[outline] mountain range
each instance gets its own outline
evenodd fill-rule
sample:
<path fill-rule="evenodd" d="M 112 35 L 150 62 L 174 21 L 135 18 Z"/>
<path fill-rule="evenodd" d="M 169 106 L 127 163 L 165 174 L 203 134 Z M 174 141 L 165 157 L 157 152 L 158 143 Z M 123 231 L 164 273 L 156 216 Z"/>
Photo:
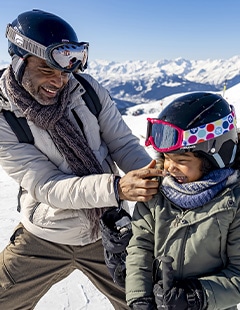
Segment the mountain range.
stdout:
<path fill-rule="evenodd" d="M 101 84 L 109 90 L 111 95 L 118 105 L 119 110 L 123 112 L 128 107 L 136 104 L 162 100 L 164 98 L 173 94 L 182 93 L 193 91 L 206 91 L 221 92 L 226 84 L 227 89 L 239 83 L 240 83 L 240 55 L 226 60 L 221 59 L 219 60 L 187 60 L 183 58 L 179 58 L 172 60 L 161 60 L 154 62 L 141 61 L 111 62 L 100 60 L 90 61 L 87 72 L 94 76 Z"/>
<path fill-rule="evenodd" d="M 153 62 L 141 61 L 132 61 L 120 62 L 101 60 L 97 60 L 89 61 L 86 73 L 90 74 L 98 80 L 102 85 L 108 89 L 111 96 L 116 103 L 121 113 L 125 114 L 127 108 L 139 104 L 163 100 L 164 98 L 173 94 L 195 91 L 205 91 L 222 92 L 225 87 L 228 88 L 240 83 L 240 54 L 229 59 L 187 60 L 183 58 L 179 58 L 172 60 L 165 59 Z M 0 61 L 0 68 L 6 66 L 8 62 Z"/>

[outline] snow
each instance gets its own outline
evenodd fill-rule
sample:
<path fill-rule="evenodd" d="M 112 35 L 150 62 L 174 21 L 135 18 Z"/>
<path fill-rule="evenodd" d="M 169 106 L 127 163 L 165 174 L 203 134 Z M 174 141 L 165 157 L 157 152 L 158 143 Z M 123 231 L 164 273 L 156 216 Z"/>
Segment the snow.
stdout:
<path fill-rule="evenodd" d="M 39 302 L 35 309 L 38 310 L 44 310 L 48 309 L 55 310 L 92 310 L 97 308 L 99 310 L 112 310 L 113 308 L 109 302 L 91 283 L 80 271 L 74 271 L 72 274 L 62 281 L 53 286 Z M 2 250 L 7 244 L 12 231 L 19 221 L 20 217 L 16 210 L 18 186 L 13 180 L 8 177 L 0 166 L 0 208 L 1 212 L 0 223 L 0 250 Z M 153 117 L 157 116 L 163 106 L 167 104 L 175 97 L 180 96 L 179 95 L 173 95 L 160 101 L 139 105 L 129 109 L 127 115 L 124 115 L 123 117 L 132 130 L 134 134 L 138 136 L 142 145 L 144 144 L 144 138 L 146 130 L 146 119 L 148 116 Z M 238 84 L 226 91 L 225 95 L 229 103 L 234 105 L 236 110 L 237 116 L 240 117 L 240 84 Z M 141 109 L 141 114 L 136 116 L 132 116 L 136 110 Z M 154 158 L 154 154 L 151 149 L 148 150 Z M 240 309 L 240 304 L 237 308 Z"/>

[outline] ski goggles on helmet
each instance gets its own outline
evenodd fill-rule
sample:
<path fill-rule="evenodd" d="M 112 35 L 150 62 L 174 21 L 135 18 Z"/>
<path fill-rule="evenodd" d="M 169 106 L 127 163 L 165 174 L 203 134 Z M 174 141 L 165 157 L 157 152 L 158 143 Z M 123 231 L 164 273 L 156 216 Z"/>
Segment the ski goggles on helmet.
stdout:
<path fill-rule="evenodd" d="M 17 31 L 9 24 L 6 30 L 6 35 L 7 39 L 20 48 L 28 52 L 33 55 L 38 57 L 44 59 L 49 66 L 53 68 L 61 71 L 72 72 L 79 68 L 83 71 L 86 66 L 88 57 L 88 49 L 89 43 L 85 42 L 71 42 L 64 40 L 60 43 L 53 44 L 47 47 L 44 46 L 37 42 L 33 40 L 28 38 L 22 34 Z"/>
<path fill-rule="evenodd" d="M 235 111 L 231 105 L 232 111 L 228 115 L 220 119 L 210 123 L 184 131 L 184 130 L 168 122 L 162 120 L 151 118 L 147 118 L 148 123 L 147 130 L 147 134 L 145 144 L 147 146 L 152 145 L 154 149 L 160 152 L 165 153 L 175 151 L 179 149 L 188 149 L 192 146 L 196 144 L 204 142 L 215 138 L 219 136 L 236 128 L 236 122 Z"/>

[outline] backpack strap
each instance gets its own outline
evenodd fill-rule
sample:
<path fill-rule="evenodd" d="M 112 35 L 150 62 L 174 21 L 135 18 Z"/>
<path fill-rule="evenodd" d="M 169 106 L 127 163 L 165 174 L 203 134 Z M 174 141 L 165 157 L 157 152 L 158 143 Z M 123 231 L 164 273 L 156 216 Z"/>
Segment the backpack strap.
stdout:
<path fill-rule="evenodd" d="M 74 77 L 82 84 L 86 91 L 82 96 L 82 97 L 90 111 L 98 118 L 102 108 L 99 98 L 91 84 L 85 79 L 82 75 L 74 73 Z"/>
<path fill-rule="evenodd" d="M 6 110 L 2 110 L 4 116 L 6 120 L 17 137 L 20 143 L 25 143 L 34 144 L 34 139 L 32 133 L 28 124 L 26 118 L 22 117 L 16 117 L 16 116 L 12 111 Z"/>
<path fill-rule="evenodd" d="M 26 118 L 22 117 L 17 117 L 13 111 L 2 109 L 2 112 L 6 120 L 17 137 L 20 143 L 25 143 L 34 144 L 34 139 L 31 131 L 27 122 Z M 2 101 L 2 103 L 9 101 L 8 100 L 3 94 L 1 88 L 0 90 L 0 101 Z M 1 69 L 3 70 L 0 70 L 0 77 L 1 75 L 5 69 Z"/>

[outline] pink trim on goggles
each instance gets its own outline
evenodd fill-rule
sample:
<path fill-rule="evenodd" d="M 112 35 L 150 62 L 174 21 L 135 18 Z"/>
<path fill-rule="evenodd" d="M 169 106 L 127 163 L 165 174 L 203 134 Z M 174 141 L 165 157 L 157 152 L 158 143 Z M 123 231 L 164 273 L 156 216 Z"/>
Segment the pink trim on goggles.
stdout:
<path fill-rule="evenodd" d="M 170 152 L 179 149 L 183 149 L 189 146 L 204 142 L 217 137 L 236 128 L 236 121 L 235 112 L 232 106 L 232 112 L 227 115 L 221 119 L 215 121 L 211 123 L 205 124 L 195 128 L 190 129 L 185 131 L 178 127 L 168 122 L 157 119 L 147 118 L 148 123 L 147 134 L 145 145 L 147 146 L 151 145 L 159 152 Z"/>

